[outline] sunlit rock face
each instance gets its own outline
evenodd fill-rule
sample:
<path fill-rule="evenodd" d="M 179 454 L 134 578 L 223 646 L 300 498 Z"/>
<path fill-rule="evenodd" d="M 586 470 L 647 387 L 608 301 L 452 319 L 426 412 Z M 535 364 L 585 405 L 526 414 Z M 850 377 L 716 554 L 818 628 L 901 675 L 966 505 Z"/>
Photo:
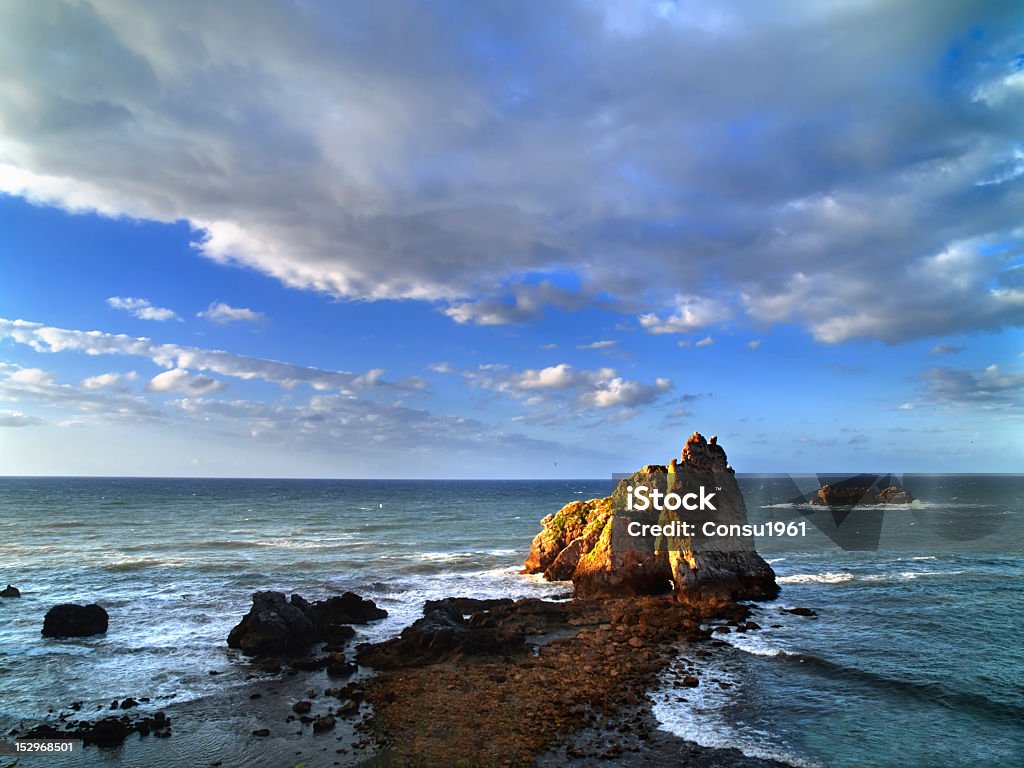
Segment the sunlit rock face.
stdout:
<path fill-rule="evenodd" d="M 611 497 L 572 503 L 541 521 L 543 529 L 535 539 L 523 573 L 542 573 L 550 580 L 572 580 L 577 597 L 615 597 L 673 592 L 680 601 L 703 604 L 749 599 L 760 600 L 776 598 L 778 590 L 773 569 L 757 554 L 752 537 L 681 535 L 680 524 L 686 522 L 699 532 L 705 523 L 743 526 L 747 521 L 747 511 L 733 471 L 722 448 L 713 436 L 709 441 L 697 432 L 687 440 L 680 457 L 666 465 L 648 465 L 619 483 Z M 672 510 L 637 504 L 638 495 L 651 497 L 655 491 L 688 499 L 688 508 Z M 662 531 L 674 523 L 675 527 L 668 534 Z M 695 503 L 702 497 L 708 501 L 702 505 Z"/>

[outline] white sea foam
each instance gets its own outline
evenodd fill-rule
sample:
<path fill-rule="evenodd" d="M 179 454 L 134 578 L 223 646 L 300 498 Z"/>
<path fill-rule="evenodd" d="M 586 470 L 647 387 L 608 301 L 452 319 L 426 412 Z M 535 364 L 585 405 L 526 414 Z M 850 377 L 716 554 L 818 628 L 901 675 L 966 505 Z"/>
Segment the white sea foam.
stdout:
<path fill-rule="evenodd" d="M 855 580 L 855 576 L 848 572 L 824 572 L 826 573 L 808 574 L 794 574 L 780 577 L 776 580 L 782 584 L 824 583 L 827 584 L 842 583 Z"/>
<path fill-rule="evenodd" d="M 676 687 L 670 677 L 665 677 L 661 688 L 650 695 L 653 701 L 652 710 L 661 728 L 681 738 L 709 748 L 736 749 L 748 757 L 773 760 L 799 768 L 818 768 L 817 764 L 778 748 L 772 735 L 757 729 L 735 724 L 725 717 L 724 711 L 740 689 L 741 681 L 718 663 L 712 662 L 699 669 L 701 683 L 695 688 Z M 719 687 L 718 681 L 728 684 L 728 688 Z"/>

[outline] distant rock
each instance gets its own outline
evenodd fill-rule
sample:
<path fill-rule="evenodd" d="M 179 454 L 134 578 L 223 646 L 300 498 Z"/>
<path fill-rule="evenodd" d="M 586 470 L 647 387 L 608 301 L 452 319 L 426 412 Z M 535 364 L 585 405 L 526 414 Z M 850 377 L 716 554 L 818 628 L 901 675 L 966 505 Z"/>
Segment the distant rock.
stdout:
<path fill-rule="evenodd" d="M 21 593 L 19 589 L 15 587 L 10 584 L 8 584 L 6 588 L 0 591 L 0 598 L 17 598 L 21 597 Z"/>
<path fill-rule="evenodd" d="M 907 489 L 896 486 L 890 486 L 877 492 L 870 487 L 857 485 L 836 485 L 824 484 L 810 500 L 811 505 L 837 507 L 868 506 L 889 504 L 910 504 L 916 499 Z"/>
<path fill-rule="evenodd" d="M 794 607 L 792 608 L 780 608 L 781 611 L 794 615 L 806 617 L 816 617 L 817 613 L 813 610 L 805 607 Z"/>
<path fill-rule="evenodd" d="M 696 432 L 687 441 L 680 458 L 665 465 L 648 465 L 619 483 L 611 497 L 574 502 L 540 521 L 544 529 L 535 537 L 523 573 L 543 573 L 548 580 L 573 580 L 576 597 L 618 597 L 659 594 L 674 590 L 678 600 L 699 603 L 773 599 L 779 592 L 773 569 L 756 553 L 752 537 L 657 536 L 639 526 L 683 522 L 694 524 L 698 531 L 704 522 L 730 525 L 747 523 L 746 508 L 732 468 L 715 436 L 708 440 Z M 681 495 L 703 491 L 714 496 L 714 509 L 669 511 L 628 509 L 629 487 Z"/>
<path fill-rule="evenodd" d="M 377 607 L 374 602 L 350 592 L 311 604 L 300 595 L 294 594 L 289 599 L 281 592 L 268 591 L 254 593 L 252 609 L 230 632 L 227 641 L 229 647 L 237 648 L 249 655 L 274 655 L 307 651 L 314 643 L 325 642 L 335 649 L 354 634 L 351 623 L 363 624 L 387 616 L 387 612 Z"/>
<path fill-rule="evenodd" d="M 92 636 L 107 633 L 109 618 L 107 612 L 100 606 L 96 604 L 85 605 L 71 604 L 60 604 L 50 609 L 45 616 L 42 631 L 43 636 L 53 638 Z"/>

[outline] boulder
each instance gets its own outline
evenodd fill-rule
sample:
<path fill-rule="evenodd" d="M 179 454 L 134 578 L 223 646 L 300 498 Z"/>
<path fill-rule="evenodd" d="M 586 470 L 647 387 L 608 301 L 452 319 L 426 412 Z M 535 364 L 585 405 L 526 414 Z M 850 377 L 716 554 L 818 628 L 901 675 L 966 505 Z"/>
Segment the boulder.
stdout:
<path fill-rule="evenodd" d="M 907 490 L 898 486 L 890 486 L 877 492 L 872 487 L 855 484 L 842 484 L 836 485 L 824 484 L 809 501 L 811 505 L 835 507 L 870 506 L 886 504 L 908 504 L 914 501 L 915 497 Z"/>
<path fill-rule="evenodd" d="M 878 497 L 881 503 L 886 504 L 910 504 L 916 499 L 907 489 L 896 486 L 889 486 L 879 492 Z"/>
<path fill-rule="evenodd" d="M 449 604 L 434 609 L 402 631 L 398 637 L 376 644 L 363 644 L 357 647 L 357 661 L 378 669 L 393 669 L 403 667 L 422 666 L 450 660 L 462 655 L 500 655 L 524 649 L 524 633 L 499 626 L 487 626 L 472 620 L 487 613 L 477 613 L 468 621 L 459 609 Z"/>
<path fill-rule="evenodd" d="M 61 604 L 51 608 L 45 616 L 42 631 L 44 637 L 58 638 L 69 637 L 84 637 L 107 633 L 109 618 L 107 612 L 100 606 L 96 604 L 85 605 L 71 604 Z"/>
<path fill-rule="evenodd" d="M 304 601 L 297 605 L 288 601 L 283 593 L 271 591 L 255 592 L 252 597 L 253 605 L 249 612 L 229 634 L 227 642 L 229 647 L 237 648 L 250 655 L 277 654 L 305 650 L 316 640 L 313 623 L 303 610 Z"/>
<path fill-rule="evenodd" d="M 21 597 L 20 590 L 9 583 L 6 588 L 0 591 L 0 598 L 17 598 Z"/>
<path fill-rule="evenodd" d="M 350 592 L 311 604 L 300 595 L 294 594 L 289 599 L 281 592 L 254 592 L 252 609 L 230 632 L 227 640 L 229 647 L 237 648 L 249 655 L 272 655 L 307 651 L 314 643 L 326 642 L 333 651 L 355 633 L 350 623 L 362 624 L 387 616 L 387 612 L 377 607 L 374 602 Z"/>

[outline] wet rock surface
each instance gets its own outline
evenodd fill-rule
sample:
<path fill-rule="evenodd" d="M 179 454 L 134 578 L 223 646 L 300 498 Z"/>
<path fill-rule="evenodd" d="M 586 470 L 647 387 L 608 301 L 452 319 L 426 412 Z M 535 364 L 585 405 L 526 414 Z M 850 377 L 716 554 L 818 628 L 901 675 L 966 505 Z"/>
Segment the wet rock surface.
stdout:
<path fill-rule="evenodd" d="M 55 606 L 50 609 L 45 616 L 41 635 L 48 638 L 84 637 L 107 633 L 109 618 L 107 612 L 98 604 L 82 605 L 68 603 Z"/>
<path fill-rule="evenodd" d="M 349 624 L 364 624 L 387 616 L 387 612 L 377 607 L 373 602 L 350 592 L 311 604 L 301 596 L 294 594 L 288 599 L 283 592 L 266 591 L 253 594 L 253 604 L 249 612 L 230 632 L 227 641 L 228 647 L 237 648 L 249 655 L 274 655 L 304 653 L 314 644 L 324 642 L 338 647 L 354 635 L 354 630 Z"/>

